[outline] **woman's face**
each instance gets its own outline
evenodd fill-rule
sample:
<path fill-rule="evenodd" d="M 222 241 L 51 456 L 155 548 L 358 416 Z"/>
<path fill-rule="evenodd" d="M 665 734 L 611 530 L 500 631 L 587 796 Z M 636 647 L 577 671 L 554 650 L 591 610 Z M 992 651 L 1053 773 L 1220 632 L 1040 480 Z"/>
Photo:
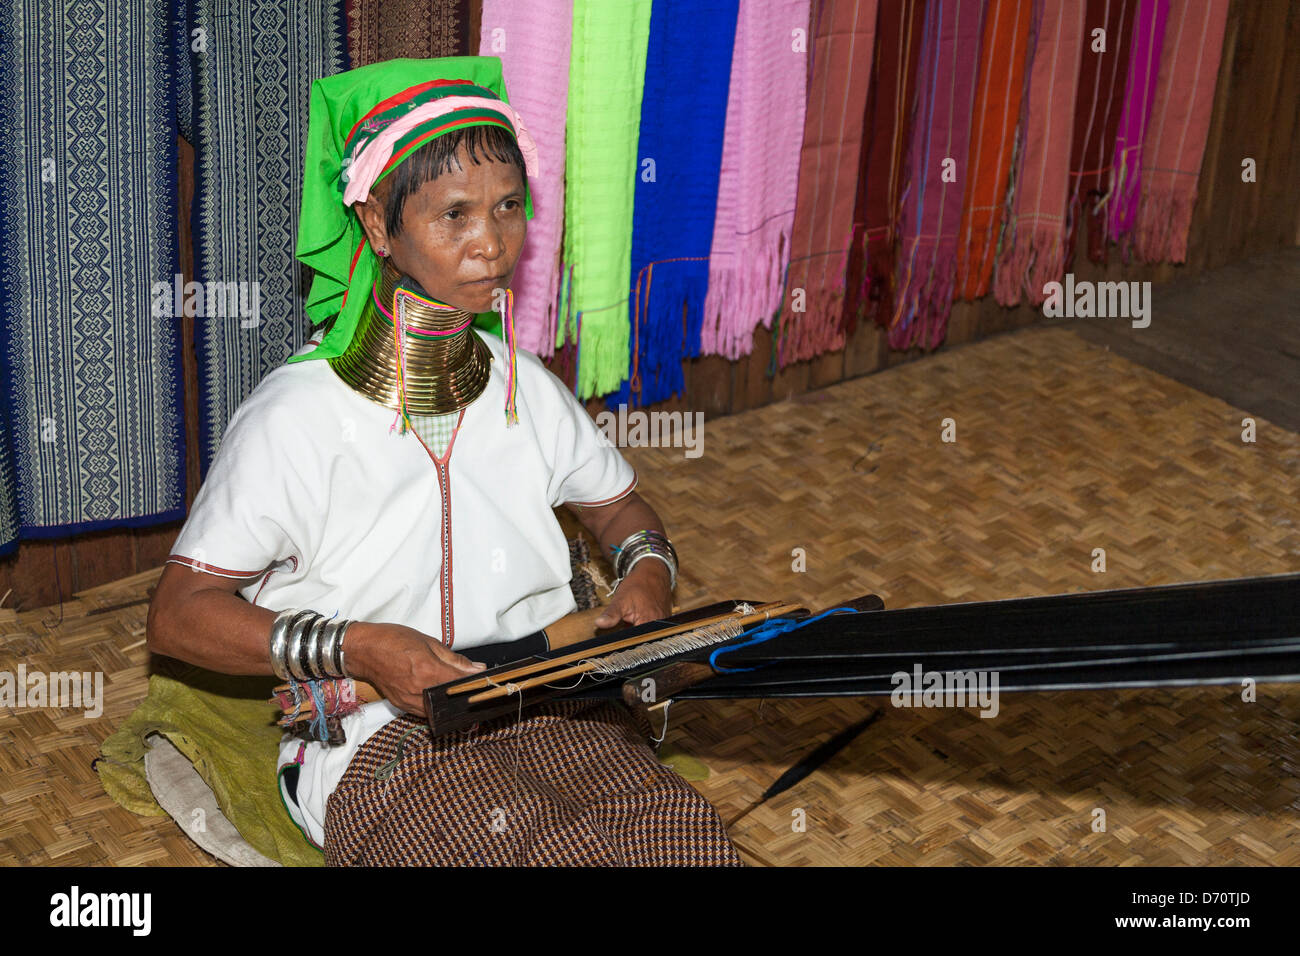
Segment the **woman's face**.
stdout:
<path fill-rule="evenodd" d="M 459 164 L 409 195 L 403 209 L 403 228 L 400 236 L 388 236 L 384 224 L 384 203 L 387 198 L 387 179 L 377 185 L 369 201 L 355 206 L 373 250 L 387 249 L 397 269 L 415 279 L 432 297 L 460 309 L 478 313 L 490 311 L 499 306 L 493 291 L 509 287 L 526 235 L 523 179 L 517 167 L 486 158 L 479 165 L 469 160 L 463 145 L 455 154 Z"/>

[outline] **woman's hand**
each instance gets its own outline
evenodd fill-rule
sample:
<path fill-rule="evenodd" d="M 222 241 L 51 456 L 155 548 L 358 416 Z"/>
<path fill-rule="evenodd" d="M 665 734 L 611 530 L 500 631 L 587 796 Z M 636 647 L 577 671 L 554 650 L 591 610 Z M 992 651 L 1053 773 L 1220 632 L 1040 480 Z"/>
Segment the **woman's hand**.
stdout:
<path fill-rule="evenodd" d="M 484 666 L 450 650 L 434 639 L 415 629 L 398 624 L 359 622 L 349 625 L 344 648 L 346 670 L 351 676 L 370 683 L 395 706 L 416 716 L 427 716 L 423 694 L 425 689 L 483 671 Z"/>
<path fill-rule="evenodd" d="M 670 616 L 672 612 L 671 579 L 669 570 L 665 563 L 654 557 L 647 557 L 638 561 L 620 583 L 606 609 L 594 622 L 596 627 L 605 628 L 624 623 L 630 626 L 641 624 Z"/>
<path fill-rule="evenodd" d="M 609 605 L 594 623 L 599 629 L 621 624 L 638 625 L 672 615 L 671 574 L 666 564 L 655 557 L 646 557 L 637 561 L 618 586 Z M 622 541 L 635 532 L 649 530 L 665 533 L 663 524 L 654 510 L 634 491 L 615 502 L 603 506 L 568 505 L 578 519 L 597 541 L 606 555 L 616 552 Z"/>

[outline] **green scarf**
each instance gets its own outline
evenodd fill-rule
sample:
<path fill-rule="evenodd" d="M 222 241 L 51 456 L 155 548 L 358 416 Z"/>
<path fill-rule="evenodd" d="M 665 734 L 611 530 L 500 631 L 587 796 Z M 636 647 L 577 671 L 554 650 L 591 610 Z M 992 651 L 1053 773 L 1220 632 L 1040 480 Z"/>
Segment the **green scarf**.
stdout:
<path fill-rule="evenodd" d="M 595 0 L 574 0 L 568 115 L 566 131 L 566 172 L 564 261 L 574 265 L 561 314 L 570 318 L 557 324 L 557 346 L 563 346 L 566 336 L 579 338 L 577 394 L 583 399 L 617 390 L 629 373 L 629 299 L 633 215 L 637 176 L 643 174 L 636 155 L 652 0 L 625 0 L 616 4 Z M 658 169 L 656 176 L 690 175 L 681 171 Z"/>
<path fill-rule="evenodd" d="M 380 273 L 379 259 L 365 240 L 365 232 L 354 210 L 343 204 L 345 155 L 348 162 L 384 122 L 427 100 L 449 95 L 492 96 L 508 104 L 500 58 L 492 56 L 465 56 L 428 59 L 392 59 L 314 81 L 311 90 L 305 168 L 296 257 L 315 272 L 305 308 L 314 325 L 336 316 L 331 328 L 314 351 L 287 359 L 291 362 L 340 356 L 351 341 L 370 292 Z M 389 164 L 375 181 L 379 181 L 425 142 L 453 130 L 476 125 L 501 125 L 512 128 L 503 115 L 484 109 L 457 110 L 453 123 L 445 116 L 417 128 L 399 140 Z M 500 336 L 502 322 L 496 312 L 481 313 L 475 324 Z M 428 86 L 438 81 L 461 80 L 474 85 Z M 531 191 L 526 192 L 526 218 L 533 218 Z"/>

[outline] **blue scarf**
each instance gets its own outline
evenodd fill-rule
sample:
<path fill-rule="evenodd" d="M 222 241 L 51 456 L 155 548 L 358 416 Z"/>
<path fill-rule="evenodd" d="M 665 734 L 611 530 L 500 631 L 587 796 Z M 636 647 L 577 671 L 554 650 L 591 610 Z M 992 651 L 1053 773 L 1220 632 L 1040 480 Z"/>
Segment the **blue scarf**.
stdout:
<path fill-rule="evenodd" d="M 739 0 L 654 0 L 651 15 L 638 146 L 631 260 L 631 296 L 630 377 L 608 400 L 610 407 L 654 404 L 684 390 L 682 359 L 698 355 L 719 181 L 729 82 Z"/>

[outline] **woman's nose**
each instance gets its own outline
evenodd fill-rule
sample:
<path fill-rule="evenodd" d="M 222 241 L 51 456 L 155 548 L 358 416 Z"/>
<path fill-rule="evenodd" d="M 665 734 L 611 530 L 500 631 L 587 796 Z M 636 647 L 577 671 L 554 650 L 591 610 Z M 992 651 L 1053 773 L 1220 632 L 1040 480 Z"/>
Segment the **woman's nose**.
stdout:
<path fill-rule="evenodd" d="M 470 250 L 472 254 L 490 260 L 494 260 L 500 257 L 504 250 L 505 241 L 501 228 L 495 223 L 489 219 L 482 222 L 473 239 Z"/>

